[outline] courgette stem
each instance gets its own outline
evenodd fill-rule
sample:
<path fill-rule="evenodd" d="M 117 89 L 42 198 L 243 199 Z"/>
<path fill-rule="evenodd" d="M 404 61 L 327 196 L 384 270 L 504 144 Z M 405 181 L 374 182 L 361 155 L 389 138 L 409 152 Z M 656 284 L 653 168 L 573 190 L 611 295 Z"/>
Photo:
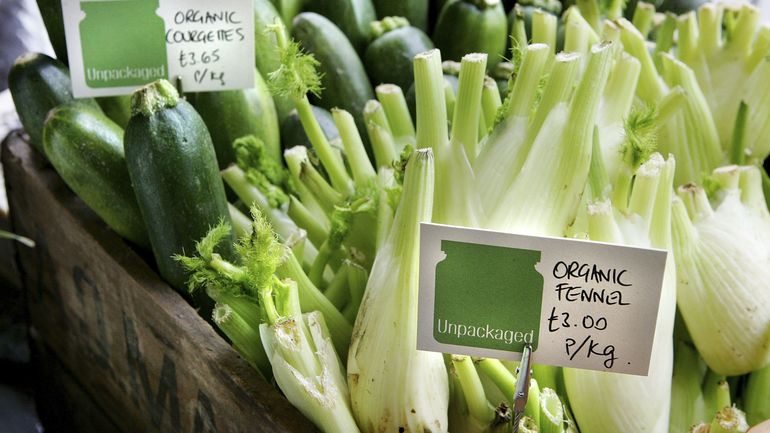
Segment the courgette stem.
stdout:
<path fill-rule="evenodd" d="M 473 362 L 469 356 L 459 355 L 451 355 L 451 361 L 456 375 L 462 389 L 463 393 L 470 415 L 476 420 L 485 424 L 490 423 L 494 417 L 494 411 L 487 399 L 484 389 Z"/>
<path fill-rule="evenodd" d="M 131 108 L 132 116 L 141 115 L 146 117 L 150 117 L 154 114 L 164 109 L 176 106 L 179 100 L 179 94 L 171 83 L 165 80 L 157 80 L 136 90 L 132 96 L 131 103 Z"/>
<path fill-rule="evenodd" d="M 347 111 L 340 109 L 332 109 L 332 114 L 336 125 L 339 131 L 351 169 L 354 183 L 357 188 L 362 188 L 366 187 L 373 182 L 376 177 L 376 173 L 368 157 L 362 140 L 352 115 Z"/>
<path fill-rule="evenodd" d="M 388 84 L 377 85 L 375 91 L 378 99 L 381 104 L 386 115 L 394 138 L 399 147 L 396 148 L 396 153 L 400 153 L 407 144 L 414 144 L 416 136 L 415 127 L 402 89 L 396 85 Z"/>

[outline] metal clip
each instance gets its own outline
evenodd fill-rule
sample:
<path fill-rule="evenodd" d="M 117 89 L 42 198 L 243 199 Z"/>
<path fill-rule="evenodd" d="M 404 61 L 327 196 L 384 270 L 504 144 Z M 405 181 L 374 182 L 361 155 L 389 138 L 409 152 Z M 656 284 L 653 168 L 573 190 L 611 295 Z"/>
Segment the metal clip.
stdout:
<path fill-rule="evenodd" d="M 515 391 L 513 398 L 513 433 L 518 433 L 520 421 L 524 413 L 528 398 L 528 393 L 530 385 L 531 373 L 532 347 L 528 343 L 524 348 L 518 372 L 518 376 Z"/>

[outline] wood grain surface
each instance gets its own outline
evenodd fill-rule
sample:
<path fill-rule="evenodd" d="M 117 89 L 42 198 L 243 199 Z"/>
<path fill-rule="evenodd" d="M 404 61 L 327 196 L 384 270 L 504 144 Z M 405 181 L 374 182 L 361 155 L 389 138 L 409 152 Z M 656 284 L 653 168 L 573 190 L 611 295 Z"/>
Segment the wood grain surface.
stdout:
<path fill-rule="evenodd" d="M 36 241 L 36 249 L 23 248 L 18 251 L 23 281 L 27 290 L 29 314 L 33 331 L 77 381 L 79 389 L 90 396 L 121 432 L 130 433 L 147 432 L 248 433 L 314 432 L 315 428 L 270 384 L 243 360 L 181 297 L 159 278 L 155 272 L 71 192 L 57 175 L 27 143 L 19 138 L 6 140 L 3 159 L 14 230 Z"/>

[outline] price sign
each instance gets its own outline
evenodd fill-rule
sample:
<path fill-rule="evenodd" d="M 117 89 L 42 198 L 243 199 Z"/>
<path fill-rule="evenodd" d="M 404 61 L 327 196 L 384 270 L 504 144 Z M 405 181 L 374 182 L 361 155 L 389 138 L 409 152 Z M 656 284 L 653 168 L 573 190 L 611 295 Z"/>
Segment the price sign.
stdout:
<path fill-rule="evenodd" d="M 184 90 L 193 92 L 226 90 L 253 87 L 255 78 L 254 59 L 254 27 L 252 2 L 248 0 L 149 0 L 62 0 L 62 6 L 73 87 L 73 94 L 77 97 L 104 96 L 127 94 L 144 84 L 163 78 L 174 82 L 180 78 Z"/>
<path fill-rule="evenodd" d="M 654 336 L 667 254 L 664 250 L 648 249 L 569 239 L 530 236 L 433 224 L 421 224 L 421 235 L 418 349 L 475 356 L 517 360 L 526 344 L 532 344 L 536 363 L 639 375 L 647 375 Z"/>

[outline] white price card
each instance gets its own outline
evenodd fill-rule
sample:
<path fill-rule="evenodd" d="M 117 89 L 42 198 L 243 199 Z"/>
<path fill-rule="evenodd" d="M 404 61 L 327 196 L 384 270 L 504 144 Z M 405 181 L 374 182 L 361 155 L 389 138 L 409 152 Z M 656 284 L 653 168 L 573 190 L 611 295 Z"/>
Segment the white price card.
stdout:
<path fill-rule="evenodd" d="M 163 78 L 175 83 L 180 80 L 184 92 L 220 91 L 253 87 L 255 78 L 253 6 L 251 0 L 61 0 L 74 97 L 106 96 L 127 94 L 144 84 Z"/>
<path fill-rule="evenodd" d="M 651 356 L 667 258 L 667 251 L 569 239 L 520 235 L 493 231 L 423 223 L 420 235 L 420 286 L 417 349 L 492 358 L 519 360 L 525 344 L 532 345 L 534 363 L 647 376 Z"/>

